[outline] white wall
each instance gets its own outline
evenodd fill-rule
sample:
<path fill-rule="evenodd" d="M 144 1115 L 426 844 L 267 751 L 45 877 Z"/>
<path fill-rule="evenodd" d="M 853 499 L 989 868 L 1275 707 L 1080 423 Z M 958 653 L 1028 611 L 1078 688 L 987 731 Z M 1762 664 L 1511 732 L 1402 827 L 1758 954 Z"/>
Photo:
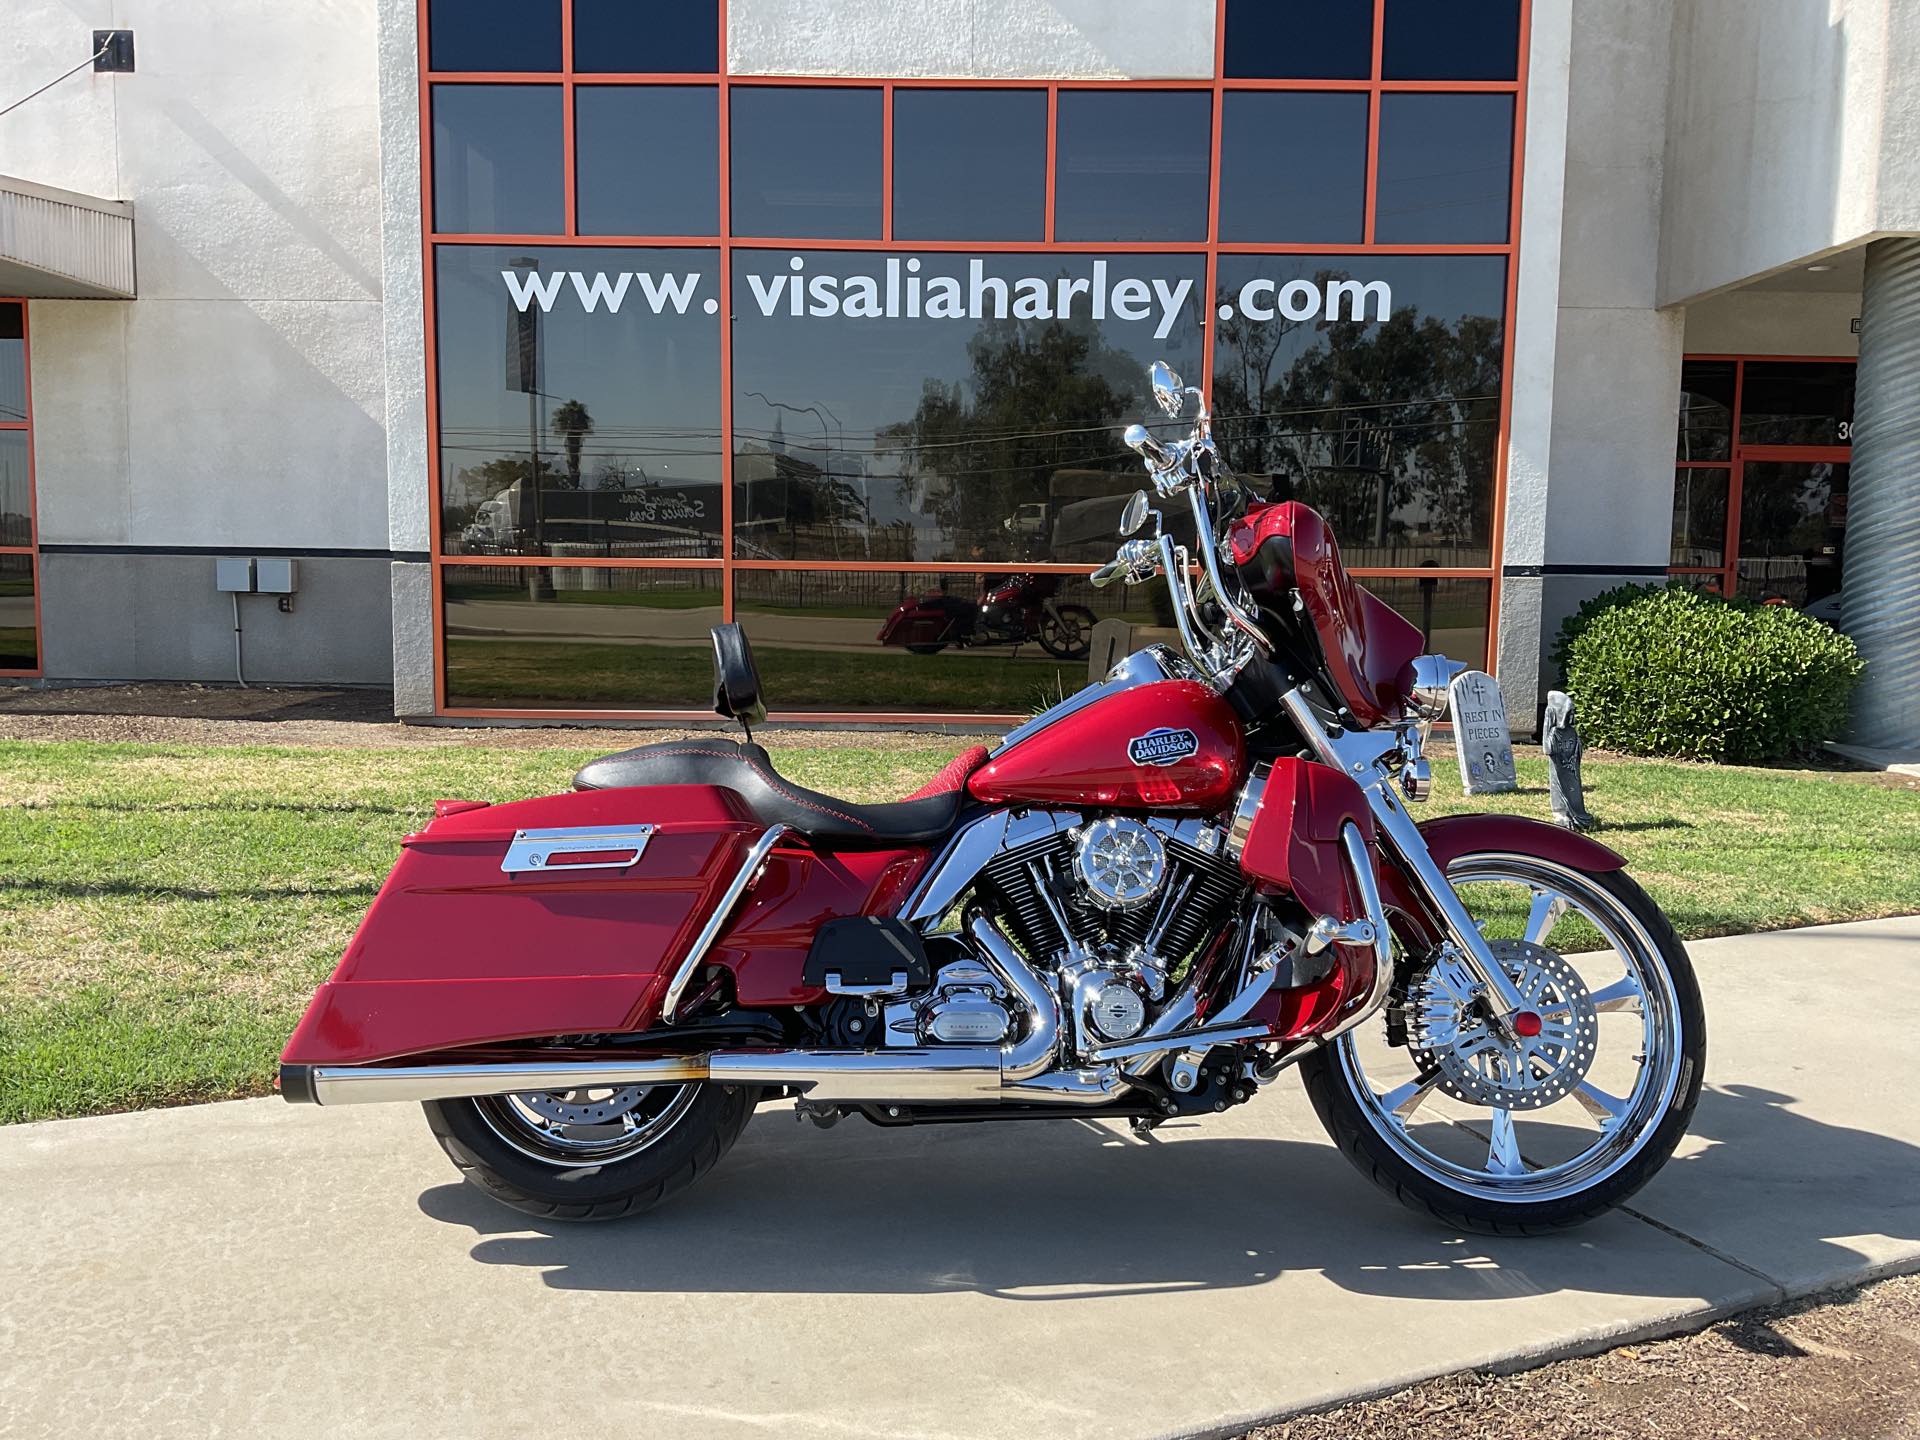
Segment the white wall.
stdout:
<path fill-rule="evenodd" d="M 1876 235 L 1920 230 L 1920 0 L 1678 0 L 1674 27 L 1661 304 L 1685 301 Z"/>
<path fill-rule="evenodd" d="M 1690 354 L 1764 354 L 1838 356 L 1857 356 L 1859 339 L 1851 327 L 1862 311 L 1859 294 L 1739 290 L 1724 292 L 1685 307 L 1685 351 Z"/>
<path fill-rule="evenodd" d="M 1214 69 L 1215 0 L 731 0 L 728 10 L 728 66 L 734 74 L 1088 78 L 1210 78 Z"/>
<path fill-rule="evenodd" d="M 35 181 L 134 202 L 138 300 L 31 303 L 39 540 L 45 545 L 260 546 L 388 550 L 375 0 L 313 0 L 296 8 L 263 0 L 10 0 L 0 36 L 0 94 L 23 94 L 88 55 L 93 27 L 134 30 L 137 67 L 131 75 L 79 73 L 0 121 L 0 169 Z M 219 625 L 218 613 L 142 617 L 132 599 L 140 556 L 59 568 L 77 590 L 126 583 L 129 623 Z M 50 666 L 97 674 L 85 633 L 66 624 L 52 578 L 42 608 Z M 284 643 L 330 654 L 319 629 L 349 622 L 315 603 Z M 362 648 L 384 654 L 384 633 Z"/>

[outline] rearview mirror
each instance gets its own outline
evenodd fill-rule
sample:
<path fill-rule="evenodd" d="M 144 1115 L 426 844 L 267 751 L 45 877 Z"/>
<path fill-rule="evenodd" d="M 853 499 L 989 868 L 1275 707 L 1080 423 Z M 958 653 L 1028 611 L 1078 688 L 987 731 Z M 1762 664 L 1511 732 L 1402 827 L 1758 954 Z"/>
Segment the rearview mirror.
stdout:
<path fill-rule="evenodd" d="M 1119 523 L 1118 533 L 1123 536 L 1130 536 L 1138 532 L 1146 520 L 1150 501 L 1145 490 L 1137 490 L 1128 501 L 1122 512 Z"/>
<path fill-rule="evenodd" d="M 1185 389 L 1181 378 L 1163 361 L 1156 360 L 1149 368 L 1150 383 L 1156 404 L 1170 417 L 1179 418 L 1185 403 Z"/>

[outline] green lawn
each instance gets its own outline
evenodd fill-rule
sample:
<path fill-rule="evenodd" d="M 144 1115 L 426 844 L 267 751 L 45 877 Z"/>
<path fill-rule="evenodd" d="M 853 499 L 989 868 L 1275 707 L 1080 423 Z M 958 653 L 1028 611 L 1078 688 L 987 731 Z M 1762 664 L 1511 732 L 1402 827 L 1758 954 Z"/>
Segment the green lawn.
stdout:
<path fill-rule="evenodd" d="M 0 1122 L 264 1093 L 276 1054 L 313 985 L 326 975 L 389 866 L 397 843 L 443 795 L 502 800 L 559 789 L 591 750 L 434 747 L 347 749 L 0 742 Z M 1689 937 L 1920 910 L 1920 792 L 1853 775 L 1596 760 L 1589 764 L 1589 800 L 1616 845 Z M 803 784 L 869 801 L 904 794 L 970 740 L 947 737 L 891 737 L 882 745 L 778 746 L 781 769 Z M 1522 759 L 1523 794 L 1499 798 L 1498 808 L 1545 815 L 1542 763 Z M 1470 808 L 1448 799 L 1432 810 Z"/>

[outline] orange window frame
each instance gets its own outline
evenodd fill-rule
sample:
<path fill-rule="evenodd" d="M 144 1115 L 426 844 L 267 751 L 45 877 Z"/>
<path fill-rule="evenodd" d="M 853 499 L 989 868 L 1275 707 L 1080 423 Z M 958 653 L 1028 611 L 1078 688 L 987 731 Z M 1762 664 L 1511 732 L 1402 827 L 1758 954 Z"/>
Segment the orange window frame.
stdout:
<path fill-rule="evenodd" d="M 25 434 L 27 462 L 27 511 L 29 522 L 28 544 L 22 545 L 0 545 L 0 555 L 28 557 L 34 600 L 35 666 L 31 668 L 0 668 L 0 678 L 42 678 L 45 664 L 41 614 L 41 594 L 37 542 L 38 537 L 34 442 L 32 423 L 31 325 L 28 301 L 23 298 L 0 296 L 0 305 L 17 305 L 21 316 L 23 361 L 24 419 L 19 421 L 0 420 L 0 432 L 16 432 Z"/>
<path fill-rule="evenodd" d="M 1741 438 L 1747 365 L 1753 363 L 1857 365 L 1857 356 L 1707 353 L 1687 353 L 1682 363 L 1733 362 L 1735 372 L 1728 458 L 1711 460 L 1673 460 L 1675 473 L 1686 470 L 1720 470 L 1728 472 L 1727 502 L 1721 566 L 1668 566 L 1669 577 L 1714 577 L 1713 589 L 1728 597 L 1737 593 L 1745 468 L 1748 463 L 1769 461 L 1850 463 L 1852 442 L 1824 446 L 1745 444 Z"/>
<path fill-rule="evenodd" d="M 1501 392 L 1498 407 L 1488 565 L 1473 567 L 1354 567 L 1356 578 L 1468 579 L 1488 583 L 1486 670 L 1496 670 L 1510 434 L 1532 0 L 1520 0 L 1515 80 L 1394 80 L 1383 77 L 1387 0 L 1373 0 L 1371 75 L 1365 79 L 1228 79 L 1224 75 L 1227 0 L 1215 0 L 1215 44 L 1211 79 L 1068 80 L 1064 79 L 731 75 L 726 72 L 728 3 L 718 0 L 717 69 L 713 72 L 575 72 L 573 50 L 573 0 L 561 0 L 561 69 L 557 72 L 434 71 L 429 67 L 429 0 L 416 0 L 432 618 L 435 715 L 454 718 L 683 720 L 707 712 L 686 710 L 454 707 L 447 705 L 443 581 L 447 569 L 463 565 L 718 570 L 724 617 L 734 619 L 734 574 L 750 569 L 976 573 L 981 565 L 961 562 L 863 562 L 736 559 L 734 553 L 732 259 L 734 249 L 870 250 L 893 244 L 893 98 L 900 89 L 1029 89 L 1047 93 L 1046 190 L 1043 241 L 913 241 L 914 250 L 986 254 L 1041 251 L 1204 254 L 1207 301 L 1203 309 L 1202 385 L 1211 394 L 1215 359 L 1212 329 L 1219 257 L 1224 254 L 1497 255 L 1506 258 Z M 434 255 L 438 246 L 458 245 L 712 248 L 719 256 L 722 558 L 552 557 L 448 556 L 442 553 L 438 371 Z M 1058 96 L 1074 90 L 1201 91 L 1212 95 L 1207 239 L 1202 242 L 1056 242 L 1054 225 Z M 882 92 L 882 232 L 879 239 L 735 237 L 731 233 L 730 94 L 736 88 L 758 86 L 870 89 Z M 1227 242 L 1218 237 L 1223 97 L 1233 91 L 1359 92 L 1369 96 L 1363 240 L 1359 245 Z M 719 233 L 710 237 L 579 234 L 576 183 L 575 96 L 579 87 L 600 84 L 714 86 L 718 99 Z M 1514 104 L 1507 236 L 1489 244 L 1378 244 L 1375 238 L 1381 99 L 1391 93 L 1476 93 L 1512 95 Z M 563 231 L 562 235 L 443 233 L 433 230 L 432 86 L 461 83 L 560 85 L 563 111 Z M 777 713 L 776 719 L 830 723 L 1002 724 L 1024 717 L 1003 714 L 857 711 Z M 1022 566 L 1035 572 L 1084 574 L 1086 566 L 1048 562 Z"/>

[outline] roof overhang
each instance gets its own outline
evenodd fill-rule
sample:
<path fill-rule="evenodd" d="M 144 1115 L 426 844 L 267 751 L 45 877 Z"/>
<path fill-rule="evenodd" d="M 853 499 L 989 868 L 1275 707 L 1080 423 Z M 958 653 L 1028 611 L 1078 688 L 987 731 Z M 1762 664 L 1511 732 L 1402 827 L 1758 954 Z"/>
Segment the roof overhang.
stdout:
<path fill-rule="evenodd" d="M 31 298 L 135 299 L 133 208 L 130 202 L 107 200 L 0 175 L 0 295 Z"/>

